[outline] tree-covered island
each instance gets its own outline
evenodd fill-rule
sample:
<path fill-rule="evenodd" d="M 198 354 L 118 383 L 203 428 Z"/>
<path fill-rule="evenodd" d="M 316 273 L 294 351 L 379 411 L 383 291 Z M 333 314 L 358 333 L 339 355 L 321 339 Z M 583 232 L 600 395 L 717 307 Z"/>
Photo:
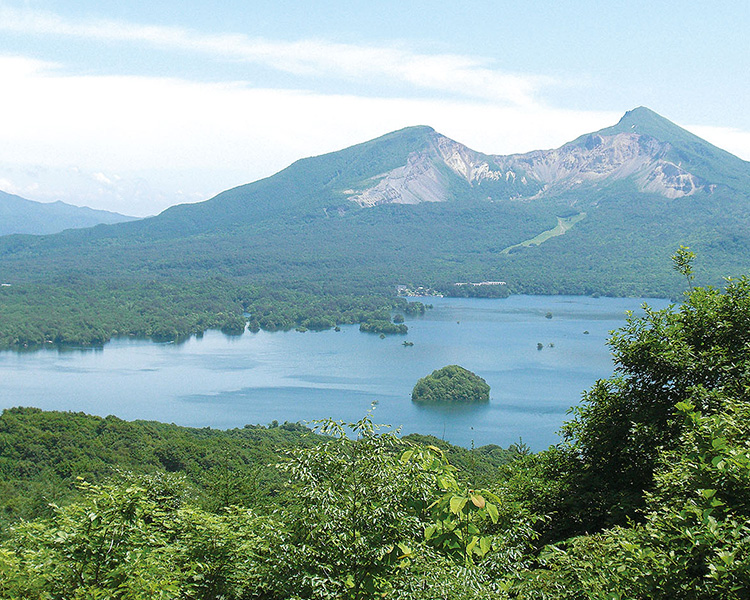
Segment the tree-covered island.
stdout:
<path fill-rule="evenodd" d="M 489 402 L 490 387 L 484 379 L 464 368 L 457 365 L 450 365 L 434 371 L 426 377 L 419 379 L 412 392 L 412 401 L 427 404 L 468 404 Z"/>
<path fill-rule="evenodd" d="M 0 598 L 83 598 L 234 600 L 361 600 L 380 597 L 408 600 L 564 600 L 641 599 L 746 600 L 750 583 L 750 279 L 729 280 L 724 289 L 693 287 L 690 260 L 676 265 L 690 287 L 682 305 L 634 316 L 610 340 L 617 372 L 588 391 L 563 428 L 561 443 L 533 455 L 522 443 L 507 449 L 488 447 L 461 450 L 424 436 L 401 437 L 374 424 L 369 414 L 356 423 L 318 421 L 315 434 L 293 423 L 250 426 L 225 432 L 28 409 L 6 409 L 0 419 Z"/>

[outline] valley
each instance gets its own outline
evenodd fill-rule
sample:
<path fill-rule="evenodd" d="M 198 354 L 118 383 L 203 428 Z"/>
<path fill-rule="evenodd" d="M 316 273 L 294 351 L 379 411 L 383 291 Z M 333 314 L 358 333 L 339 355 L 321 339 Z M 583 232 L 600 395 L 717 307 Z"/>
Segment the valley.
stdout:
<path fill-rule="evenodd" d="M 750 165 L 704 141 L 642 106 L 626 113 L 617 125 L 580 137 L 557 149 L 503 157 L 479 153 L 426 127 L 410 127 L 340 151 L 298 161 L 271 177 L 226 191 L 202 203 L 175 206 L 152 218 L 44 236 L 0 236 L 0 280 L 13 285 L 2 290 L 4 318 L 0 323 L 0 343 L 7 348 L 51 343 L 100 343 L 119 333 L 177 338 L 215 327 L 235 327 L 252 306 L 265 305 L 267 327 L 295 328 L 314 318 L 329 324 L 372 321 L 393 304 L 396 286 L 424 287 L 450 294 L 461 281 L 506 281 L 508 293 L 678 297 L 682 290 L 680 277 L 669 267 L 669 258 L 679 245 L 689 246 L 702 257 L 695 275 L 698 284 L 721 285 L 724 278 L 750 272 Z M 147 306 L 163 304 L 153 295 L 167 286 L 172 306 L 181 305 L 179 318 L 157 315 Z M 351 295 L 371 311 L 341 319 L 329 301 L 351 305 Z M 201 299 L 211 287 L 223 291 L 206 303 Z M 135 315 L 131 298 L 142 298 L 145 302 Z M 84 289 L 88 307 L 74 305 Z M 65 297 L 65 302 L 48 302 L 52 297 Z"/>
<path fill-rule="evenodd" d="M 0 600 L 750 600 L 750 134 L 747 2 L 499 2 L 361 3 L 0 0 Z"/>
<path fill-rule="evenodd" d="M 156 217 L 53 234 L 0 236 L 0 384 L 6 407 L 0 419 L 0 500 L 7 531 L 0 538 L 0 592 L 13 597 L 85 597 L 367 598 L 380 595 L 409 598 L 601 598 L 603 588 L 641 599 L 667 588 L 666 600 L 703 585 L 706 600 L 744 598 L 734 592 L 747 589 L 747 369 L 750 253 L 749 164 L 712 146 L 645 108 L 628 112 L 616 126 L 580 137 L 556 150 L 506 156 L 482 155 L 425 127 L 407 128 L 334 153 L 298 161 L 271 177 L 223 192 L 205 202 L 173 206 Z M 443 366 L 458 364 L 491 383 L 491 401 L 470 407 L 420 406 L 408 397 L 417 379 Z M 643 296 L 684 299 L 681 305 L 622 318 Z M 431 290 L 434 314 L 419 300 L 396 296 L 397 290 Z M 607 310 L 578 320 L 575 312 L 585 306 L 621 306 L 614 320 Z M 122 417 L 170 420 L 194 427 L 122 421 Z M 411 434 L 377 427 L 381 415 Z M 476 308 L 511 307 L 489 317 Z M 708 552 L 695 556 L 696 538 Z M 293 419 L 312 420 L 313 432 Z M 669 261 L 681 246 L 681 263 Z"/>

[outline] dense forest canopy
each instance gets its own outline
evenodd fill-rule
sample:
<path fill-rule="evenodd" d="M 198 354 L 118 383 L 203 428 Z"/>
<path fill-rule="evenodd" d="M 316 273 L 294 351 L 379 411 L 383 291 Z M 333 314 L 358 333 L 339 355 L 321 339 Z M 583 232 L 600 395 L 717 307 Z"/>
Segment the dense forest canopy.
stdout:
<path fill-rule="evenodd" d="M 695 280 L 702 285 L 720 285 L 724 277 L 750 272 L 750 164 L 715 147 L 647 109 L 639 108 L 626 114 L 616 126 L 585 135 L 556 150 L 503 157 L 480 154 L 425 127 L 411 127 L 337 152 L 298 161 L 271 177 L 228 190 L 204 202 L 175 206 L 152 218 L 44 236 L 14 235 L 0 237 L 0 347 L 25 347 L 49 342 L 98 344 L 117 334 L 176 338 L 216 327 L 238 332 L 246 313 L 256 314 L 259 301 L 265 312 L 250 321 L 251 328 L 317 328 L 352 322 L 364 324 L 365 330 L 388 334 L 402 331 L 381 314 L 398 289 L 426 289 L 447 295 L 502 296 L 512 293 L 677 297 L 681 291 L 681 279 L 669 270 L 667 259 L 678 244 L 690 244 L 703 258 Z M 426 187 L 439 189 L 437 196 L 415 203 L 389 202 L 398 191 L 391 185 L 372 206 L 356 202 L 357 193 L 374 189 L 390 175 L 408 181 L 429 175 Z M 356 314 L 346 308 L 353 296 L 366 309 Z M 164 303 L 163 288 L 174 288 Z"/>
<path fill-rule="evenodd" d="M 175 340 L 192 335 L 200 335 L 208 329 L 219 329 L 229 334 L 241 334 L 246 330 L 288 330 L 296 327 L 313 330 L 328 329 L 341 324 L 364 324 L 364 329 L 378 333 L 406 333 L 408 325 L 392 323 L 392 312 L 409 317 L 425 313 L 425 304 L 385 294 L 331 294 L 320 291 L 304 292 L 245 284 L 218 277 L 202 280 L 170 280 L 101 282 L 86 278 L 73 279 L 64 283 L 52 282 L 0 288 L 0 348 L 36 348 L 52 345 L 101 345 L 116 336 L 148 337 L 158 341 Z"/>
<path fill-rule="evenodd" d="M 564 431 L 565 442 L 533 455 L 520 444 L 507 451 L 491 448 L 450 452 L 428 438 L 403 439 L 375 425 L 370 414 L 353 424 L 322 420 L 312 438 L 293 424 L 220 433 L 152 424 L 131 425 L 117 420 L 18 409 L 6 411 L 0 420 L 2 467 L 12 486 L 22 480 L 36 498 L 45 498 L 44 473 L 55 473 L 54 453 L 78 435 L 91 441 L 72 445 L 67 453 L 107 440 L 112 451 L 101 456 L 125 468 L 109 479 L 102 477 L 101 463 L 83 450 L 50 482 L 87 477 L 48 509 L 17 496 L 11 503 L 25 518 L 4 529 L 0 550 L 0 590 L 4 597 L 47 598 L 279 598 L 530 599 L 677 598 L 741 600 L 750 592 L 750 280 L 743 277 L 717 288 L 691 288 L 682 305 L 632 318 L 612 339 L 616 373 L 589 390 Z M 234 492 L 254 467 L 262 486 L 250 486 L 256 493 Z M 116 454 L 118 445 L 140 448 L 140 455 Z M 278 466 L 261 468 L 257 461 L 270 460 Z M 690 268 L 681 271 L 692 286 Z"/>
<path fill-rule="evenodd" d="M 412 392 L 412 401 L 427 404 L 467 404 L 489 402 L 490 387 L 485 380 L 474 373 L 458 365 L 449 365 L 434 371 L 429 375 L 418 380 Z"/>

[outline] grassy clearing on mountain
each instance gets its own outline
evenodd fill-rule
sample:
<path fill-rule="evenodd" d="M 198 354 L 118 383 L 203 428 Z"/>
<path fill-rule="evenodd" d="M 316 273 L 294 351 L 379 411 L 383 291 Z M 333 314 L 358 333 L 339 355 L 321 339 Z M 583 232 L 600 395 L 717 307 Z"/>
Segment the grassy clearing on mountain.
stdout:
<path fill-rule="evenodd" d="M 538 246 L 551 238 L 564 234 L 577 223 L 586 217 L 586 212 L 568 217 L 557 217 L 558 224 L 552 229 L 545 231 L 530 239 L 503 249 L 500 254 L 509 254 L 513 249 L 521 247 Z"/>

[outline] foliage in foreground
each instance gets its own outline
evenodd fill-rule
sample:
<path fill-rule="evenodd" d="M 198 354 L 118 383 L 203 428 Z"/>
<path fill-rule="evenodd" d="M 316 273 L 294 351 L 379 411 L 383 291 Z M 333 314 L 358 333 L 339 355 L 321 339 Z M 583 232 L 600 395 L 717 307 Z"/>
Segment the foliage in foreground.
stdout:
<path fill-rule="evenodd" d="M 285 453 L 296 448 L 314 446 L 326 439 L 298 423 L 271 423 L 266 426 L 250 425 L 229 430 L 181 427 L 176 425 L 145 421 L 128 422 L 113 416 L 104 418 L 81 413 L 46 411 L 34 408 L 10 408 L 0 414 L 0 534 L 18 520 L 51 515 L 50 504 L 65 505 L 81 496 L 76 484 L 80 477 L 93 484 L 102 484 L 125 473 L 137 476 L 170 473 L 182 476 L 191 492 L 192 501 L 203 509 L 214 511 L 224 506 L 239 505 L 265 513 L 276 506 L 286 478 L 275 466 Z M 405 438 L 424 445 L 436 445 L 474 481 L 489 482 L 495 478 L 498 466 L 514 460 L 520 452 L 516 446 L 506 449 L 495 446 L 485 446 L 469 450 L 451 445 L 431 436 L 413 435 Z"/>
<path fill-rule="evenodd" d="M 357 439 L 348 438 L 343 423 L 322 422 L 321 433 L 333 436 L 324 444 L 291 452 L 280 468 L 289 475 L 290 488 L 277 500 L 278 509 L 266 517 L 239 507 L 226 507 L 215 513 L 198 508 L 185 492 L 184 481 L 174 475 L 151 475 L 124 482 L 95 485 L 79 482 L 83 498 L 65 507 L 54 507 L 52 516 L 16 525 L 0 550 L 0 590 L 8 596 L 68 598 L 120 597 L 125 598 L 368 598 L 384 594 L 403 598 L 468 597 L 478 589 L 492 590 L 493 586 L 476 567 L 494 548 L 518 555 L 523 536 L 505 540 L 494 533 L 508 518 L 491 492 L 471 489 L 459 481 L 441 449 L 412 444 L 389 432 L 379 435 L 369 416 L 350 426 Z M 448 596 L 442 570 L 457 565 L 470 576 Z"/>
<path fill-rule="evenodd" d="M 100 485 L 81 484 L 83 497 L 66 507 L 55 507 L 49 517 L 17 523 L 0 547 L 0 591 L 4 597 L 47 598 L 198 598 L 267 599 L 392 598 L 655 599 L 741 600 L 750 593 L 750 280 L 730 281 L 725 291 L 695 288 L 678 310 L 651 312 L 631 321 L 613 339 L 618 374 L 597 384 L 566 429 L 567 443 L 508 464 L 481 489 L 465 480 L 437 446 L 398 438 L 393 432 L 379 432 L 369 416 L 349 426 L 331 421 L 320 423 L 325 443 L 292 450 L 279 466 L 289 485 L 274 501 L 275 509 L 264 515 L 236 505 L 211 511 L 197 506 L 173 476 L 156 475 Z"/>

